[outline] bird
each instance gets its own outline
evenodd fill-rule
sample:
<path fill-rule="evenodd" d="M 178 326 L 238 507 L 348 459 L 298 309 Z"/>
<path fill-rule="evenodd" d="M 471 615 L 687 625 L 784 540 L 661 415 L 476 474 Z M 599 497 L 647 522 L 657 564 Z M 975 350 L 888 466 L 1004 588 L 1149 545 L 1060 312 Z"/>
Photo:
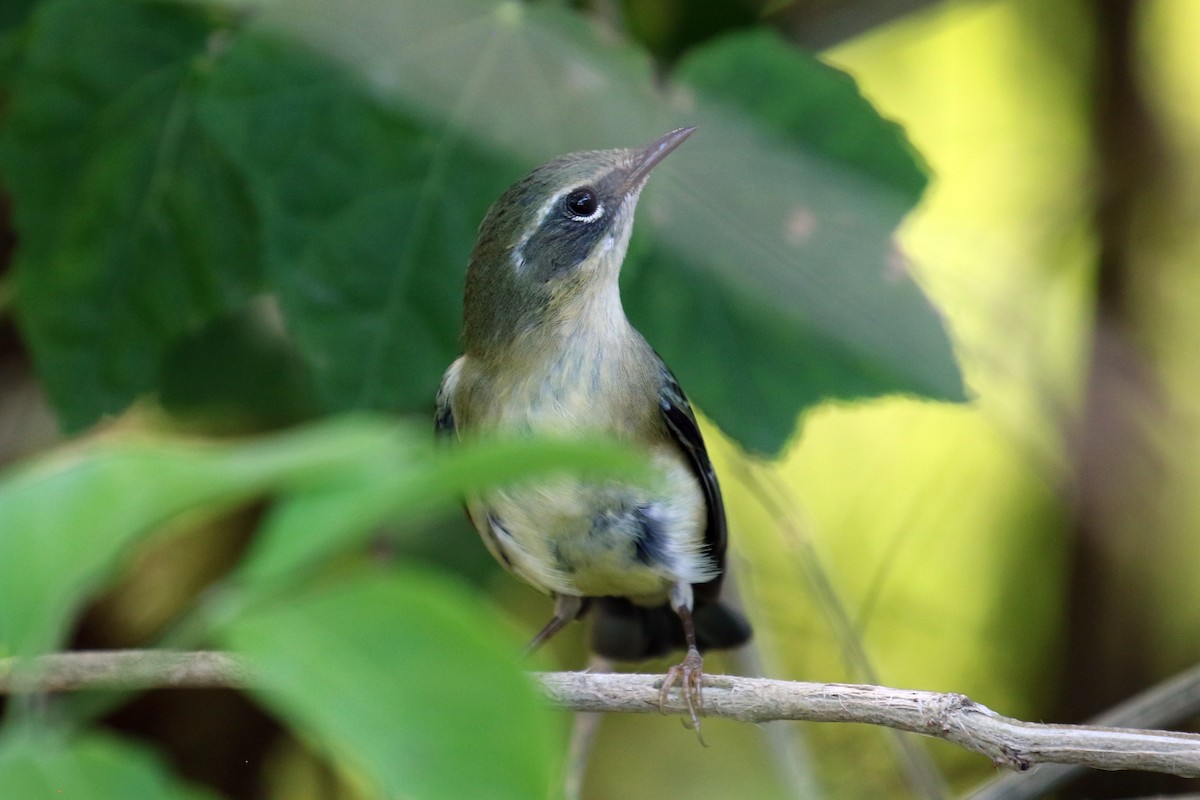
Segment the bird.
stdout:
<path fill-rule="evenodd" d="M 651 170 L 696 130 L 687 127 L 671 131 L 643 147 L 572 152 L 540 165 L 502 194 L 482 220 L 466 272 L 462 332 L 463 353 L 446 371 L 436 398 L 436 431 L 443 437 L 462 438 L 480 434 L 603 435 L 624 443 L 648 461 L 658 479 L 646 482 L 567 477 L 492 490 L 466 500 L 468 516 L 493 556 L 511 573 L 554 599 L 554 615 L 528 645 L 531 652 L 589 610 L 593 614 L 589 649 L 615 661 L 640 661 L 683 649 L 685 658 L 667 671 L 659 696 L 661 710 L 677 682 L 693 728 L 699 728 L 704 650 L 736 648 L 750 639 L 752 630 L 744 616 L 721 599 L 728 531 L 721 490 L 693 410 L 671 371 L 625 316 L 618 283 L 639 197 Z"/>

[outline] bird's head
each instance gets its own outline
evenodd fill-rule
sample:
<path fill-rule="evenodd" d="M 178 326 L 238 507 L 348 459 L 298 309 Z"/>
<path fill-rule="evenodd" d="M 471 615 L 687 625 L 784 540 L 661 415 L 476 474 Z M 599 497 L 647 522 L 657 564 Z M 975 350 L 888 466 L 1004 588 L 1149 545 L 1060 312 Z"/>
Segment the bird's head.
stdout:
<path fill-rule="evenodd" d="M 616 297 L 616 285 L 632 227 L 635 205 L 651 170 L 693 132 L 694 128 L 683 128 L 671 132 L 644 147 L 571 153 L 541 165 L 505 192 L 490 208 L 482 223 L 468 269 L 464 306 L 464 337 L 468 350 L 486 350 L 504 346 L 567 314 L 580 314 L 580 304 L 605 291 Z"/>

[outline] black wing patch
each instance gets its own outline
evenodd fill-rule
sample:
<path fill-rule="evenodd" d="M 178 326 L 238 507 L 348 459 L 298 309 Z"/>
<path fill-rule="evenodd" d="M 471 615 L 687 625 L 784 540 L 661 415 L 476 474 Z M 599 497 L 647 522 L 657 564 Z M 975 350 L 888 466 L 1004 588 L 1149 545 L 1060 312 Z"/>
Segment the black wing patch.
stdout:
<path fill-rule="evenodd" d="M 662 369 L 663 379 L 660 391 L 660 406 L 662 417 L 667 428 L 685 456 L 704 493 L 707 511 L 705 542 L 709 552 L 723 575 L 727 536 L 727 523 L 719 484 L 691 406 L 671 372 L 663 364 Z M 714 598 L 718 595 L 722 577 L 720 573 L 716 578 L 704 584 L 697 584 L 698 593 Z"/>

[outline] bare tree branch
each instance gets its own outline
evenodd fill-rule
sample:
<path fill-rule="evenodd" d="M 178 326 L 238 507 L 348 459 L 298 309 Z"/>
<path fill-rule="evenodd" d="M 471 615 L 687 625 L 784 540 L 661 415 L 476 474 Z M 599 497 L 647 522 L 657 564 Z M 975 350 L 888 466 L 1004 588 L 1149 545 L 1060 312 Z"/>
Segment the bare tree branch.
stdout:
<path fill-rule="evenodd" d="M 941 738 L 989 757 L 995 764 L 1023 770 L 1038 762 L 1076 764 L 1104 770 L 1138 769 L 1200 777 L 1200 734 L 1070 725 L 1051 725 L 1025 722 L 1004 717 L 962 695 L 895 689 L 863 685 L 803 683 L 727 676 L 705 676 L 704 689 L 705 715 L 753 722 L 796 720 L 874 724 Z M 659 676 L 570 673 L 548 673 L 537 676 L 553 701 L 567 709 L 587 711 L 649 712 L 657 710 Z M 668 710 L 682 714 L 684 707 L 673 699 Z"/>
<path fill-rule="evenodd" d="M 1036 763 L 1072 764 L 1107 770 L 1146 770 L 1200 778 L 1200 734 L 1090 726 L 1037 724 L 1006 718 L 960 695 L 859 685 L 804 683 L 706 674 L 704 681 L 704 715 L 752 722 L 795 720 L 875 724 L 944 739 L 986 756 L 998 765 L 1023 770 Z M 212 652 L 112 651 L 67 653 L 44 656 L 28 662 L 0 661 L 0 695 L 17 691 L 71 691 L 85 689 L 115 689 L 243 687 L 253 684 L 252 668 L 232 655 Z M 541 673 L 534 676 L 552 702 L 568 710 L 590 712 L 656 713 L 662 676 L 633 674 Z M 666 706 L 671 713 L 685 713 L 676 691 Z"/>

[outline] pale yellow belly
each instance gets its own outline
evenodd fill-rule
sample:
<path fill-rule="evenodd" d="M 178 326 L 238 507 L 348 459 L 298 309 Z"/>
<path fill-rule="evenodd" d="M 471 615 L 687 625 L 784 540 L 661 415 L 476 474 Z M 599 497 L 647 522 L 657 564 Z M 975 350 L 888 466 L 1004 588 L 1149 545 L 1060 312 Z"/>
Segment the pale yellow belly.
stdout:
<path fill-rule="evenodd" d="M 705 510 L 703 496 L 693 475 L 680 461 L 661 455 L 654 459 L 662 477 L 648 485 L 590 482 L 566 478 L 490 493 L 469 503 L 471 517 L 495 556 L 518 576 L 545 592 L 582 596 L 619 596 L 657 600 L 676 582 L 700 583 L 715 577 L 718 571 L 703 545 Z"/>

